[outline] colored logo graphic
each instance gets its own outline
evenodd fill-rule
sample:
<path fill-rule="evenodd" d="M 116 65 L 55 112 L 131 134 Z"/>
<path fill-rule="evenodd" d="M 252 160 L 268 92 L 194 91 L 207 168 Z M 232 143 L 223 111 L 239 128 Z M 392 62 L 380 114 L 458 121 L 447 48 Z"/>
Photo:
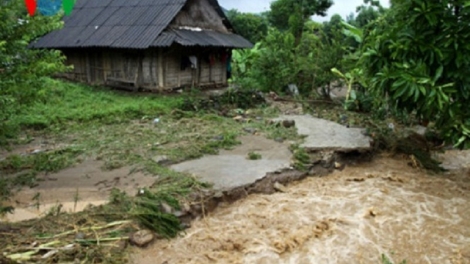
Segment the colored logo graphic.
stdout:
<path fill-rule="evenodd" d="M 25 0 L 25 4 L 27 9 L 30 16 L 33 16 L 37 9 L 41 15 L 50 16 L 57 14 L 60 10 L 62 6 L 65 14 L 69 16 L 72 11 L 76 0 Z"/>

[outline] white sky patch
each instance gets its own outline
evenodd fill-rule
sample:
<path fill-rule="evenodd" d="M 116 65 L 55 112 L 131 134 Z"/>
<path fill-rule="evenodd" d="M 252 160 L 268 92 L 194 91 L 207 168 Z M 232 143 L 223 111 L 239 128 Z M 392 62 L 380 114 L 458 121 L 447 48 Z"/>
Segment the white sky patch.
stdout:
<path fill-rule="evenodd" d="M 261 13 L 259 12 L 269 11 L 271 0 L 218 0 L 221 6 L 227 9 L 237 9 L 242 12 Z M 328 17 L 316 17 L 312 18 L 316 21 L 327 21 L 332 15 L 337 14 L 341 15 L 343 18 L 353 12 L 355 13 L 356 7 L 363 4 L 363 0 L 333 0 L 334 4 L 328 11 Z M 390 6 L 389 5 L 389 0 L 380 0 L 381 4 L 386 7 Z"/>

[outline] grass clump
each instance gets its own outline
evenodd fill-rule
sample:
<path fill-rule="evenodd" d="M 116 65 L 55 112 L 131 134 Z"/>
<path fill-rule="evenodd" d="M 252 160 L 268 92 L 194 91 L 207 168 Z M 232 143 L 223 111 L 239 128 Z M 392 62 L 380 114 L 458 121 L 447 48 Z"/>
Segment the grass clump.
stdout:
<path fill-rule="evenodd" d="M 134 199 L 134 205 L 130 213 L 142 226 L 157 233 L 161 236 L 167 238 L 174 238 L 183 228 L 179 220 L 175 215 L 168 212 L 164 212 L 162 209 L 164 202 L 173 209 L 180 210 L 179 201 L 175 198 L 174 194 L 161 193 L 157 192 L 153 192 L 147 189 L 142 189 L 140 195 Z"/>
<path fill-rule="evenodd" d="M 393 264 L 395 263 L 391 260 L 390 259 L 386 254 L 382 254 L 381 257 L 381 263 L 384 264 Z M 399 264 L 406 264 L 407 262 L 408 261 L 404 260 L 398 263 Z"/>
<path fill-rule="evenodd" d="M 247 159 L 252 160 L 258 160 L 262 159 L 262 155 L 258 153 L 251 151 L 253 152 L 249 152 L 247 156 Z"/>
<path fill-rule="evenodd" d="M 173 214 L 164 210 L 164 204 L 172 208 L 172 210 L 182 210 L 180 202 L 186 200 L 188 195 L 192 193 L 196 193 L 211 186 L 207 184 L 198 182 L 197 180 L 183 173 L 176 172 L 168 168 L 150 163 L 147 165 L 149 170 L 161 176 L 150 188 L 142 189 L 137 197 L 133 198 L 132 206 L 130 207 L 129 214 L 143 226 L 157 233 L 161 236 L 167 238 L 174 238 L 183 228 L 179 219 Z"/>
<path fill-rule="evenodd" d="M 109 209 L 115 212 L 118 212 L 123 215 L 127 215 L 127 218 L 136 220 L 143 227 L 155 232 L 165 238 L 174 238 L 183 228 L 178 218 L 173 214 L 162 211 L 163 202 L 176 209 L 179 208 L 179 201 L 175 199 L 175 197 L 163 194 L 147 189 L 142 189 L 137 197 L 131 197 L 121 191 L 114 189 L 111 194 Z"/>
<path fill-rule="evenodd" d="M 292 145 L 291 147 L 291 151 L 292 151 L 294 155 L 293 160 L 294 162 L 293 167 L 298 170 L 301 171 L 307 171 L 311 165 L 310 155 L 308 153 L 305 149 L 297 145 Z"/>

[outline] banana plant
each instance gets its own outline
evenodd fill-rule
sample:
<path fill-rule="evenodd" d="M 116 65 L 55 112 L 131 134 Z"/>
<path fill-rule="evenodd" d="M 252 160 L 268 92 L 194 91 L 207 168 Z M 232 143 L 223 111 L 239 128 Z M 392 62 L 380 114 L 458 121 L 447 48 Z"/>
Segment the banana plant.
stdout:
<path fill-rule="evenodd" d="M 334 68 L 330 70 L 340 78 L 343 79 L 346 83 L 348 88 L 344 105 L 345 110 L 347 110 L 349 105 L 357 100 L 357 94 L 355 90 L 353 89 L 353 85 L 358 82 L 362 83 L 361 82 L 359 76 L 361 76 L 361 69 L 357 68 L 354 69 L 349 72 L 343 73 L 336 68 Z"/>
<path fill-rule="evenodd" d="M 347 36 L 352 37 L 359 43 L 362 43 L 363 41 L 363 30 L 352 25 L 346 22 L 342 21 L 343 29 L 343 34 Z"/>
<path fill-rule="evenodd" d="M 261 43 L 259 42 L 255 44 L 255 45 L 252 49 L 240 50 L 234 50 L 232 54 L 232 60 L 234 65 L 234 69 L 238 76 L 244 76 L 249 70 L 251 66 L 251 63 L 258 57 L 261 47 Z"/>

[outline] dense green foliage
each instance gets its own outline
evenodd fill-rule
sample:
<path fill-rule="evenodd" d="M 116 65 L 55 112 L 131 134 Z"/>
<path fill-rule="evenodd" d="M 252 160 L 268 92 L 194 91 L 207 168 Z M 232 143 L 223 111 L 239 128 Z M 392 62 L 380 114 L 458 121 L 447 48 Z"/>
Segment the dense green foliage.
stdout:
<path fill-rule="evenodd" d="M 265 39 L 260 42 L 251 50 L 235 51 L 233 56 L 235 76 L 234 81 L 245 87 L 256 88 L 267 92 L 272 91 L 283 93 L 289 84 L 295 84 L 299 87 L 300 93 L 306 96 L 318 93 L 318 87 L 322 96 L 329 97 L 329 91 L 333 84 L 338 78 L 329 70 L 334 67 L 340 68 L 345 51 L 343 42 L 347 40 L 342 33 L 341 20 L 335 17 L 328 23 L 320 24 L 309 21 L 305 25 L 300 43 L 296 44 L 296 37 L 289 31 L 285 32 L 274 28 L 270 29 Z"/>
<path fill-rule="evenodd" d="M 380 1 L 370 0 L 364 0 L 364 4 L 360 6 L 358 6 L 356 10 L 357 14 L 355 18 L 354 17 L 346 19 L 348 23 L 349 23 L 357 27 L 362 28 L 375 21 L 376 20 L 385 13 L 387 9 L 380 5 Z"/>
<path fill-rule="evenodd" d="M 300 44 L 306 21 L 309 21 L 311 16 L 315 15 L 326 16 L 326 12 L 332 5 L 334 1 L 328 0 L 276 0 L 271 3 L 271 9 L 268 15 L 269 20 L 272 26 L 282 31 L 289 30 L 295 38 L 295 43 L 296 45 Z"/>
<path fill-rule="evenodd" d="M 278 90 L 290 83 L 293 82 L 298 70 L 294 65 L 294 55 L 292 51 L 294 48 L 294 37 L 290 34 L 285 34 L 272 28 L 265 40 L 261 42 L 260 47 L 249 52 L 251 57 L 256 58 L 250 68 L 246 68 L 246 72 L 252 82 L 251 85 L 255 86 L 255 88 L 260 88 L 267 92 L 269 89 Z"/>
<path fill-rule="evenodd" d="M 246 38 L 253 43 L 260 41 L 266 36 L 268 29 L 268 22 L 266 18 L 260 15 L 249 13 L 242 13 L 234 9 L 227 11 L 227 17 L 231 23 L 237 33 Z"/>
<path fill-rule="evenodd" d="M 315 49 L 313 49 L 315 61 L 314 62 L 317 67 L 315 72 L 315 86 L 320 88 L 320 92 L 323 97 L 329 98 L 331 90 L 335 84 L 341 86 L 344 84 L 337 79 L 339 78 L 330 71 L 333 67 L 344 71 L 347 67 L 344 62 L 344 58 L 347 52 L 347 44 L 349 40 L 342 32 L 342 27 L 343 19 L 337 14 L 331 17 L 330 21 L 323 23 L 321 32 L 319 32 L 320 40 Z"/>
<path fill-rule="evenodd" d="M 27 48 L 30 42 L 50 31 L 61 27 L 62 23 L 58 16 L 54 17 L 35 16 L 31 17 L 27 16 L 23 1 L 17 0 L 0 2 L 0 120 L 0 145 L 5 142 L 5 138 L 14 136 L 18 127 L 11 116 L 20 110 L 24 105 L 36 100 L 46 100 L 47 96 L 42 92 L 45 84 L 44 77 L 66 69 L 62 62 L 64 58 L 59 51 L 30 49 Z"/>
<path fill-rule="evenodd" d="M 419 117 L 426 121 L 434 121 L 436 125 L 442 132 L 444 137 L 457 146 L 466 148 L 470 147 L 470 114 L 468 107 L 470 99 L 470 6 L 463 0 L 434 1 L 430 0 L 396 0 L 389 11 L 366 30 L 361 51 L 361 58 L 358 64 L 370 91 L 378 103 L 378 107 L 399 109 L 408 113 L 416 112 Z"/>

